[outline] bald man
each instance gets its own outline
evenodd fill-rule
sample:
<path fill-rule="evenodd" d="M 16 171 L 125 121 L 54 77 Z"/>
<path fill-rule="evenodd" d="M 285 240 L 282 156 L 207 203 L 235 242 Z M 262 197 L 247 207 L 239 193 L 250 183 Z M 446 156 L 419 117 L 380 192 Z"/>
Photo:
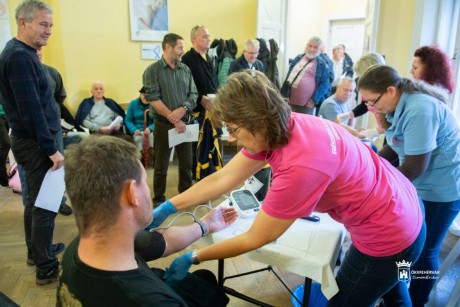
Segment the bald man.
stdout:
<path fill-rule="evenodd" d="M 89 129 L 91 133 L 97 133 L 109 135 L 122 133 L 122 123 L 118 123 L 110 128 L 110 125 L 117 116 L 121 116 L 124 120 L 125 114 L 124 110 L 112 99 L 104 97 L 105 92 L 105 88 L 102 81 L 94 81 L 91 87 L 91 92 L 92 96 L 83 100 L 80 105 L 76 117 L 76 123 Z"/>

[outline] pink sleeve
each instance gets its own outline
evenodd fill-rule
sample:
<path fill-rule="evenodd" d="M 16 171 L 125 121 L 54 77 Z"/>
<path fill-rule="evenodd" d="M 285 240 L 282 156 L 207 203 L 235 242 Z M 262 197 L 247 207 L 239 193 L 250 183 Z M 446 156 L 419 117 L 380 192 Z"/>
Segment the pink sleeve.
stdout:
<path fill-rule="evenodd" d="M 266 152 L 261 152 L 257 154 L 250 154 L 244 147 L 242 150 L 241 148 L 241 153 L 247 157 L 253 160 L 265 160 Z"/>
<path fill-rule="evenodd" d="M 272 185 L 263 203 L 262 207 L 265 213 L 275 218 L 288 219 L 293 219 L 307 216 L 311 214 L 327 188 L 331 182 L 331 178 L 323 173 L 312 169 L 297 166 L 295 169 L 289 167 L 284 170 L 273 178 Z"/>

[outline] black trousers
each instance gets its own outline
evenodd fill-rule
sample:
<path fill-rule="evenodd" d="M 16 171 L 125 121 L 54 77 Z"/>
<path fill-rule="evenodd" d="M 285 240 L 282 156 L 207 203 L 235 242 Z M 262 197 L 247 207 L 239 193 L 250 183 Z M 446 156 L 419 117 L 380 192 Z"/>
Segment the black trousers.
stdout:
<path fill-rule="evenodd" d="M 28 186 L 29 196 L 25 205 L 24 214 L 24 220 L 25 238 L 28 251 L 28 258 L 33 259 L 40 273 L 47 273 L 52 268 L 58 264 L 58 260 L 54 255 L 52 251 L 52 242 L 56 213 L 40 208 L 34 206 L 43 180 L 47 172 L 53 164 L 47 155 L 42 151 L 34 140 L 30 139 L 22 139 L 11 136 L 11 147 L 17 163 L 22 165 L 26 173 L 26 181 Z"/>
<path fill-rule="evenodd" d="M 7 123 L 6 118 L 5 116 L 0 116 L 0 178 L 2 178 L 6 180 L 7 176 L 6 169 L 6 161 L 10 148 L 10 139 L 8 133 Z"/>
<path fill-rule="evenodd" d="M 171 148 L 169 148 L 169 143 L 168 130 L 175 129 L 173 125 L 155 119 L 154 140 L 154 156 L 155 162 L 153 186 L 154 190 L 154 196 L 157 201 L 165 198 L 167 174 L 169 165 L 169 160 L 171 152 Z M 191 187 L 192 183 L 192 176 L 191 172 L 192 162 L 192 144 L 189 142 L 175 146 L 175 151 L 177 154 L 179 164 L 178 166 L 179 176 L 178 191 L 181 193 Z"/>

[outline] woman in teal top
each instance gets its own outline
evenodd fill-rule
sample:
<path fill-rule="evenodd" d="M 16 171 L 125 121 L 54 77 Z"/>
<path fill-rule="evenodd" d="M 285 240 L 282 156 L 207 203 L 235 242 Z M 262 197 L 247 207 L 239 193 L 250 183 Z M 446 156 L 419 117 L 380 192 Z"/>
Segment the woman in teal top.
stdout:
<path fill-rule="evenodd" d="M 447 98 L 442 90 L 424 83 L 418 83 L 400 77 L 396 70 L 388 66 L 380 65 L 369 68 L 359 82 L 358 87 L 361 95 L 368 100 L 368 105 L 375 108 L 378 113 L 386 114 L 386 119 L 391 126 L 384 131 L 387 143 L 378 154 L 390 161 L 399 156 L 400 163 L 398 169 L 408 178 L 412 181 L 425 205 L 425 218 L 427 229 L 427 236 L 423 251 L 418 260 L 411 268 L 412 276 L 410 291 L 413 306 L 422 306 L 428 302 L 430 292 L 435 282 L 439 268 L 438 260 L 440 247 L 449 227 L 460 210 L 460 133 L 455 117 L 446 104 Z M 425 272 L 432 271 L 431 275 Z"/>

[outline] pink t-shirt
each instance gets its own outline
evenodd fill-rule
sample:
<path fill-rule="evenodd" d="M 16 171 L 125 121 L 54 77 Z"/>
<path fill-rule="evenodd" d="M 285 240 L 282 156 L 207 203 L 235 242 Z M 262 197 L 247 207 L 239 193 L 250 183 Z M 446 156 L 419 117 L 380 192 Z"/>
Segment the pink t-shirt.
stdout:
<path fill-rule="evenodd" d="M 367 255 L 378 257 L 389 256 L 400 252 L 412 244 L 419 234 L 423 221 L 417 193 L 413 185 L 399 171 L 377 155 L 371 149 L 338 125 L 330 121 L 308 115 L 292 113 L 290 118 L 291 136 L 288 145 L 270 152 L 263 152 L 252 155 L 243 148 L 242 153 L 249 158 L 256 160 L 265 160 L 270 164 L 273 174 L 272 185 L 264 201 L 262 208 L 270 216 L 283 219 L 292 219 L 308 216 L 314 211 L 327 213 L 334 219 L 344 225 L 351 235 L 352 241 L 356 248 Z"/>
<path fill-rule="evenodd" d="M 299 75 L 292 85 L 289 99 L 291 104 L 302 106 L 306 105 L 313 95 L 316 89 L 316 83 L 315 79 L 316 65 L 317 61 L 315 59 L 307 65 Z M 307 64 L 307 60 L 304 57 L 297 65 L 303 67 Z M 291 73 L 292 74 L 296 74 L 295 67 Z"/>

